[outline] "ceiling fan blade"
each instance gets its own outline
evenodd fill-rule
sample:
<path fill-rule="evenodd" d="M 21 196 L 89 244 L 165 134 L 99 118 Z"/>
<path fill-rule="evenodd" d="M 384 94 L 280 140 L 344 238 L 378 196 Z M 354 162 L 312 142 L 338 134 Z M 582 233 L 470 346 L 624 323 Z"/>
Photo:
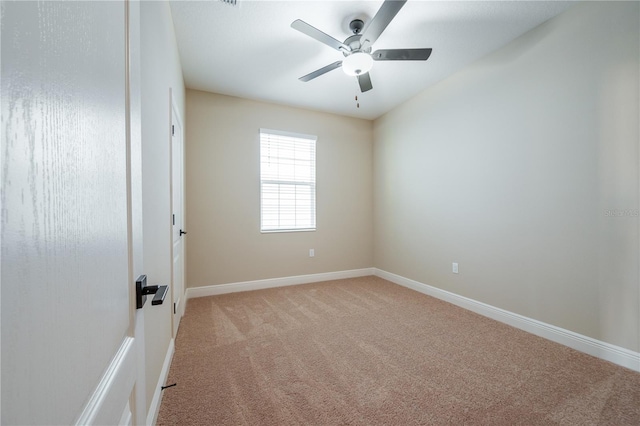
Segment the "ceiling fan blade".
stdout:
<path fill-rule="evenodd" d="M 297 18 L 291 25 L 291 27 L 315 39 L 328 46 L 340 51 L 344 51 L 349 52 L 351 49 L 347 46 L 338 40 L 330 36 L 307 23 Z"/>
<path fill-rule="evenodd" d="M 386 0 L 383 4 L 369 24 L 363 31 L 361 39 L 361 49 L 363 50 L 369 47 L 373 44 L 386 28 L 400 10 L 403 7 L 407 0 Z"/>
<path fill-rule="evenodd" d="M 321 68 L 315 71 L 304 76 L 298 79 L 304 82 L 307 82 L 320 76 L 332 70 L 340 67 L 342 63 L 342 61 L 338 61 L 331 64 Z"/>
<path fill-rule="evenodd" d="M 367 71 L 367 73 L 359 75 L 357 77 L 361 92 L 365 92 L 370 90 L 373 88 L 370 76 L 370 75 Z"/>
<path fill-rule="evenodd" d="M 372 53 L 372 57 L 375 61 L 396 60 L 426 60 L 430 57 L 432 50 L 431 48 L 419 48 L 417 49 L 381 49 L 376 51 Z"/>

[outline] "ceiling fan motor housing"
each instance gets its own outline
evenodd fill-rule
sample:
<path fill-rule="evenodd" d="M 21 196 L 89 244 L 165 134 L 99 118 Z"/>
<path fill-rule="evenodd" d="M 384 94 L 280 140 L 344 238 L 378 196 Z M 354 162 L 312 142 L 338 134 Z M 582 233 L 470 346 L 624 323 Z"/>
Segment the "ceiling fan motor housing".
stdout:
<path fill-rule="evenodd" d="M 349 52 L 344 51 L 342 52 L 345 57 L 357 52 L 361 52 L 370 53 L 371 51 L 371 47 L 366 48 L 361 50 L 361 44 L 360 40 L 362 36 L 359 34 L 348 37 L 343 43 L 350 48 Z"/>

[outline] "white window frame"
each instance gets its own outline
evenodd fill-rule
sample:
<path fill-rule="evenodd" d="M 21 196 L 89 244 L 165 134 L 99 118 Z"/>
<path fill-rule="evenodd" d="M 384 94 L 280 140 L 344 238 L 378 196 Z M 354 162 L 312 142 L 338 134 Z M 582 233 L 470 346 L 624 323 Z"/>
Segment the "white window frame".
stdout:
<path fill-rule="evenodd" d="M 261 233 L 301 232 L 316 231 L 316 148 L 317 136 L 270 129 L 261 128 L 259 133 L 260 153 L 260 227 Z M 278 176 L 266 176 L 265 157 L 263 151 L 267 146 L 268 140 L 263 139 L 263 135 L 273 136 L 277 139 L 270 142 L 277 148 L 278 143 L 277 138 L 282 136 L 282 144 L 293 143 L 310 144 L 310 160 L 300 160 L 301 164 L 307 163 L 310 169 L 306 177 L 298 180 L 295 175 L 282 177 L 278 171 Z M 294 190 L 295 206 L 293 224 L 289 214 L 289 223 L 284 219 L 280 222 L 286 208 L 282 203 L 280 196 L 280 185 L 291 187 L 305 187 L 310 188 L 298 197 L 298 191 Z M 271 195 L 278 198 L 277 207 L 278 225 L 265 224 L 265 195 Z M 302 206 L 306 208 L 304 199 L 310 197 L 307 211 L 303 216 L 309 219 L 299 223 L 297 218 L 299 197 L 302 199 Z M 278 192 L 266 192 L 265 185 L 278 185 Z M 296 158 L 286 158 L 291 162 L 296 163 Z M 283 159 L 276 156 L 275 161 L 282 161 Z M 306 148 L 298 146 L 304 151 Z"/>

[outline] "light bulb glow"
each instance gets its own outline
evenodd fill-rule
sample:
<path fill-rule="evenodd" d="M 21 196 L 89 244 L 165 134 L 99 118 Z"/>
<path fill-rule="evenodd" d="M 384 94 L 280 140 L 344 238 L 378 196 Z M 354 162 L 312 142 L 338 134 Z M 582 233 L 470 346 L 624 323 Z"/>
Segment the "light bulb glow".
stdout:
<path fill-rule="evenodd" d="M 343 60 L 342 64 L 342 68 L 344 72 L 348 75 L 352 76 L 356 76 L 364 74 L 368 72 L 372 68 L 373 62 L 373 58 L 369 54 L 362 52 L 357 52 L 348 56 Z"/>

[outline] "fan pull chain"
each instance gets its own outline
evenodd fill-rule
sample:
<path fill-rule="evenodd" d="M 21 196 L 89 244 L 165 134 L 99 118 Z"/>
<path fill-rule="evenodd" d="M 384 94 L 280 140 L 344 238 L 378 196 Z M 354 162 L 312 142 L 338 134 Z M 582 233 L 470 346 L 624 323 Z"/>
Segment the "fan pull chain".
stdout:
<path fill-rule="evenodd" d="M 360 106 L 358 101 L 358 97 L 356 94 L 355 99 L 357 108 L 361 107 Z"/>

